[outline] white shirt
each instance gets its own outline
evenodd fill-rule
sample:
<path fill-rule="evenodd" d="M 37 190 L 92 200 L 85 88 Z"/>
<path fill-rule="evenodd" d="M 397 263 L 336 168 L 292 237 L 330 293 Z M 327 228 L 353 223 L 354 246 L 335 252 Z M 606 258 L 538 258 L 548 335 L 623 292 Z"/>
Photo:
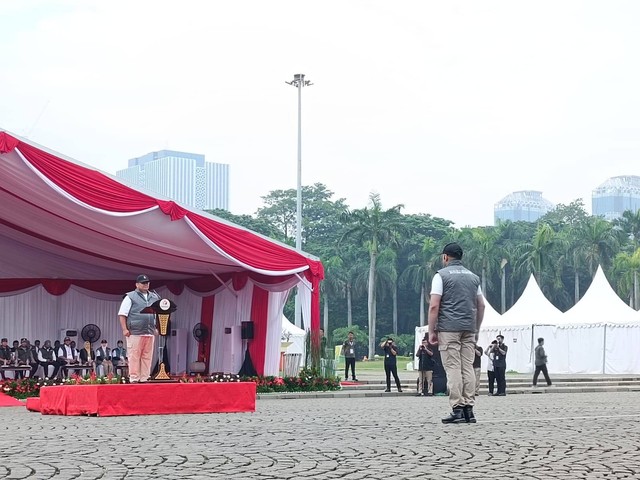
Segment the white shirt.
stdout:
<path fill-rule="evenodd" d="M 119 310 L 118 315 L 122 315 L 126 317 L 129 315 L 130 310 L 132 306 L 132 302 L 128 295 L 126 296 L 125 296 L 122 302 Z M 145 294 L 141 293 L 142 296 L 144 297 L 145 301 L 149 299 L 148 298 L 149 293 Z"/>
<path fill-rule="evenodd" d="M 442 296 L 443 292 L 443 283 L 442 278 L 439 273 L 436 273 L 432 279 L 431 292 L 432 296 L 434 294 Z M 479 296 L 483 295 L 480 284 L 478 287 L 477 294 Z"/>

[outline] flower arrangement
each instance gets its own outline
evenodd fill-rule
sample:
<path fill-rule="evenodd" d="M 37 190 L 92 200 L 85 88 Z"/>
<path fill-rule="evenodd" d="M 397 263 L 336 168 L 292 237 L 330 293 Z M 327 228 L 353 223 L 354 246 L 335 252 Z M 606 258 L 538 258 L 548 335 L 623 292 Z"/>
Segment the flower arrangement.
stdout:
<path fill-rule="evenodd" d="M 338 377 L 329 378 L 318 376 L 316 371 L 311 368 L 303 368 L 297 377 L 292 377 L 259 376 L 255 377 L 244 377 L 242 381 L 252 381 L 256 383 L 257 387 L 257 393 L 290 392 L 332 391 L 339 390 L 341 387 Z"/>
<path fill-rule="evenodd" d="M 99 377 L 93 374 L 83 376 L 75 374 L 66 379 L 52 378 L 37 378 L 9 379 L 5 380 L 0 383 L 0 391 L 6 394 L 19 399 L 24 399 L 30 397 L 38 397 L 40 393 L 40 389 L 47 386 L 66 385 L 112 384 L 124 383 L 128 383 L 128 379 L 111 374 Z"/>
<path fill-rule="evenodd" d="M 26 378 L 24 379 L 9 379 L 5 380 L 0 383 L 0 391 L 17 399 L 24 399 L 30 397 L 35 397 L 39 396 L 40 386 L 38 384 L 36 379 Z"/>
<path fill-rule="evenodd" d="M 195 376 L 189 376 L 185 373 L 179 380 L 180 383 L 221 383 L 236 382 L 240 382 L 241 380 L 240 376 L 233 374 L 214 373 L 208 376 L 204 376 L 199 374 Z"/>
<path fill-rule="evenodd" d="M 82 376 L 83 375 L 74 374 L 67 378 L 62 380 L 59 384 L 66 385 L 93 385 L 112 384 L 129 383 L 128 377 L 117 376 L 111 373 L 105 376 L 97 376 L 94 371 L 89 374 Z"/>
<path fill-rule="evenodd" d="M 331 391 L 341 389 L 338 377 L 326 378 L 318 375 L 317 371 L 312 368 L 303 368 L 297 377 L 258 376 L 249 377 L 232 374 L 216 373 L 192 376 L 184 375 L 177 380 L 181 383 L 197 383 L 252 382 L 256 383 L 256 393 L 291 392 Z M 0 390 L 4 393 L 19 399 L 39 396 L 41 387 L 60 385 L 99 385 L 129 383 L 128 377 L 116 376 L 112 374 L 105 376 L 98 376 L 94 372 L 83 376 L 76 374 L 64 379 L 53 378 L 35 379 L 28 378 L 13 380 L 6 380 L 0 383 Z"/>

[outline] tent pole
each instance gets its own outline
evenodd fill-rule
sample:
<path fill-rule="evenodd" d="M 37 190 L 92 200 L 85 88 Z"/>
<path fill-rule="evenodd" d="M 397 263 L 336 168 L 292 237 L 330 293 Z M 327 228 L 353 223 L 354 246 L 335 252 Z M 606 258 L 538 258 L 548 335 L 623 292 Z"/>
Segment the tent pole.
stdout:
<path fill-rule="evenodd" d="M 604 327 L 604 333 L 603 352 L 602 373 L 603 374 L 605 374 L 606 370 L 606 351 L 607 331 L 607 324 L 605 324 Z"/>

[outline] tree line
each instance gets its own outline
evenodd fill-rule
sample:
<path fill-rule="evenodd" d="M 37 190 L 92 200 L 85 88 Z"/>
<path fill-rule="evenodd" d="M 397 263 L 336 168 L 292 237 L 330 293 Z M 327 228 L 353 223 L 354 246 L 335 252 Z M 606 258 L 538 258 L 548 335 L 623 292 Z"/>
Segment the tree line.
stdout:
<path fill-rule="evenodd" d="M 440 260 L 442 247 L 450 241 L 459 242 L 464 250 L 463 263 L 481 277 L 482 289 L 487 300 L 501 314 L 516 303 L 532 273 L 546 297 L 562 312 L 571 308 L 588 289 L 597 268 L 601 265 L 610 283 L 621 299 L 637 310 L 640 306 L 638 276 L 640 269 L 640 212 L 625 211 L 621 218 L 611 222 L 588 214 L 581 200 L 558 206 L 535 222 L 501 222 L 494 226 L 456 228 L 452 221 L 427 214 L 404 214 L 402 205 L 384 207 L 379 194 L 372 193 L 365 208 L 351 209 L 322 183 L 302 187 L 303 202 L 301 239 L 303 250 L 320 258 L 326 270 L 321 293 L 323 322 L 325 333 L 343 327 L 358 326 L 367 333 L 369 357 L 373 355 L 379 339 L 386 335 L 412 334 L 416 325 L 425 325 L 431 279 L 441 266 Z M 294 247 L 296 235 L 296 189 L 273 191 L 262 197 L 263 204 L 254 215 L 235 215 L 224 210 L 209 210 L 215 215 Z M 289 318 L 293 318 L 293 302 L 289 301 L 284 312 Z"/>

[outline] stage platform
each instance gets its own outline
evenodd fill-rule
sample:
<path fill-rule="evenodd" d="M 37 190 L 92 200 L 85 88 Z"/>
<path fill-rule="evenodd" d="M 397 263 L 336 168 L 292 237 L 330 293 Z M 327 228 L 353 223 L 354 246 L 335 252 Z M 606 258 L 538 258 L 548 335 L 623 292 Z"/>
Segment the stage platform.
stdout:
<path fill-rule="evenodd" d="M 26 405 L 30 411 L 39 411 L 44 415 L 84 415 L 111 416 L 173 414 L 255 412 L 256 392 L 256 384 L 252 382 L 207 382 L 205 383 L 162 383 L 50 386 L 41 388 L 39 402 L 33 401 Z"/>

